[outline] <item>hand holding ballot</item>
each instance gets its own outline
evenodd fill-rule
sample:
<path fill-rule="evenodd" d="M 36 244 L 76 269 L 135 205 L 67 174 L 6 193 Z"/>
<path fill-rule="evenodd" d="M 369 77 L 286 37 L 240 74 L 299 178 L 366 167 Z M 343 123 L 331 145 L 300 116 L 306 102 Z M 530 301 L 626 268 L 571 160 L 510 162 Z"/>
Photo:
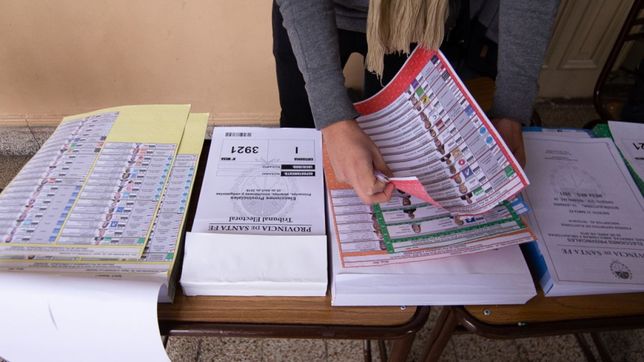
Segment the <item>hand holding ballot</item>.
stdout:
<path fill-rule="evenodd" d="M 398 74 L 380 93 L 354 105 L 360 116 L 355 121 L 344 121 L 326 127 L 322 130 L 329 160 L 337 180 L 348 183 L 364 203 L 371 203 L 389 201 L 392 192 L 376 179 L 373 171 L 384 171 L 404 182 L 408 186 L 427 195 L 420 198 L 454 215 L 469 216 L 482 214 L 491 210 L 500 203 L 511 198 L 527 185 L 528 181 L 512 152 L 516 152 L 519 158 L 524 158 L 520 125 L 507 117 L 496 122 L 501 135 L 473 99 L 448 62 L 440 52 L 417 48 Z M 502 136 L 510 140 L 511 150 L 503 143 Z M 392 182 L 400 191 L 407 192 Z"/>
<path fill-rule="evenodd" d="M 378 175 L 392 175 L 391 171 L 385 162 L 378 148 L 359 126 L 357 122 L 352 120 L 345 120 L 326 127 L 322 131 L 326 146 L 328 156 L 338 179 L 351 185 L 365 204 L 379 203 L 389 201 L 394 188 L 405 191 L 399 187 L 400 183 L 390 183 L 386 177 L 378 179 Z M 508 118 L 497 118 L 490 121 L 516 159 L 520 166 L 524 168 L 526 159 L 522 132 L 522 124 L 518 121 Z M 428 195 L 429 202 L 438 206 L 440 206 Z"/>
<path fill-rule="evenodd" d="M 375 144 L 360 128 L 355 120 L 344 120 L 323 128 L 322 133 L 330 161 L 338 179 L 351 185 L 364 203 L 369 204 L 384 202 L 390 200 L 394 185 L 380 182 L 374 175 L 374 170 L 387 174 L 391 173 Z"/>

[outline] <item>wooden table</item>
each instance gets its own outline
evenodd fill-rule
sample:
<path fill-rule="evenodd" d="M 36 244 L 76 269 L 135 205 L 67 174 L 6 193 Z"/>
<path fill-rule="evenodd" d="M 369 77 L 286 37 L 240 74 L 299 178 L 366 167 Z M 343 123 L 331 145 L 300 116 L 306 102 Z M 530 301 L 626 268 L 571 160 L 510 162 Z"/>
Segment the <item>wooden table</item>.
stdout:
<path fill-rule="evenodd" d="M 434 361 L 438 359 L 452 334 L 458 330 L 465 330 L 485 337 L 506 339 L 566 334 L 575 334 L 585 354 L 592 355 L 586 341 L 580 334 L 589 332 L 603 360 L 611 360 L 597 333 L 601 331 L 638 328 L 644 328 L 644 293 L 565 297 L 545 297 L 540 290 L 537 296 L 524 305 L 467 306 L 451 307 L 444 307 L 430 335 L 428 344 L 424 354 L 424 361 Z"/>
<path fill-rule="evenodd" d="M 167 336 L 194 336 L 304 338 L 369 339 L 392 340 L 392 347 L 388 361 L 405 361 L 408 355 L 416 333 L 426 322 L 429 315 L 429 307 L 331 307 L 330 297 L 188 297 L 178 294 L 173 304 L 158 304 L 158 315 L 161 334 Z M 370 352 L 365 349 L 365 359 L 370 358 Z"/>

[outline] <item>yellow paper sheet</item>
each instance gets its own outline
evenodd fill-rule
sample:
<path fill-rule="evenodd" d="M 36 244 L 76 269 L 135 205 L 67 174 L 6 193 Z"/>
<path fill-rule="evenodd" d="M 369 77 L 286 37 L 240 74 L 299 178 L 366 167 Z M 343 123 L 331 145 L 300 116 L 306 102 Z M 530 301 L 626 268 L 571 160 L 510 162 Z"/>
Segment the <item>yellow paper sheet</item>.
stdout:
<path fill-rule="evenodd" d="M 205 133 L 207 128 L 207 124 L 209 115 L 208 113 L 190 113 L 183 134 L 178 152 L 180 154 L 192 154 L 198 156 L 200 155 L 205 137 Z"/>
<path fill-rule="evenodd" d="M 62 123 L 98 114 L 110 112 L 119 112 L 119 115 L 105 142 L 130 142 L 153 143 L 180 143 L 184 127 L 190 111 L 190 105 L 132 105 L 107 108 L 95 111 L 65 117 Z"/>

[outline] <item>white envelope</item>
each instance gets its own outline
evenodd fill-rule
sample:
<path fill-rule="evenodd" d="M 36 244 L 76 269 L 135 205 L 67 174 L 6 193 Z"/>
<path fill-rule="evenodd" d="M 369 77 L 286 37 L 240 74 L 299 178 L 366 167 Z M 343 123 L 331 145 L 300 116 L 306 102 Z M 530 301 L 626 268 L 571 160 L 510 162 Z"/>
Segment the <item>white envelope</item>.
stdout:
<path fill-rule="evenodd" d="M 180 282 L 185 295 L 229 295 L 252 296 L 322 296 L 326 294 L 327 284 L 327 266 L 326 235 L 256 235 L 199 233 L 189 232 L 186 236 L 184 260 L 182 274 Z"/>

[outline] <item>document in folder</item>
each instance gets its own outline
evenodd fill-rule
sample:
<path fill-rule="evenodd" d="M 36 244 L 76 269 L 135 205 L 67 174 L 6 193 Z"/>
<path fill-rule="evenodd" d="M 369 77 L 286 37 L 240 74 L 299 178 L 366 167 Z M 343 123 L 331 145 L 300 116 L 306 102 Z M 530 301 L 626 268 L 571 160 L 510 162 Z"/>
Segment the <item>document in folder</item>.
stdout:
<path fill-rule="evenodd" d="M 633 180 L 612 140 L 608 138 L 583 138 L 552 134 L 530 132 L 524 134 L 528 164 L 526 170 L 535 183 L 526 190 L 526 199 L 533 211 L 528 217 L 538 240 L 538 248 L 532 244 L 534 265 L 546 296 L 553 296 L 637 292 L 644 291 L 644 200 Z"/>

